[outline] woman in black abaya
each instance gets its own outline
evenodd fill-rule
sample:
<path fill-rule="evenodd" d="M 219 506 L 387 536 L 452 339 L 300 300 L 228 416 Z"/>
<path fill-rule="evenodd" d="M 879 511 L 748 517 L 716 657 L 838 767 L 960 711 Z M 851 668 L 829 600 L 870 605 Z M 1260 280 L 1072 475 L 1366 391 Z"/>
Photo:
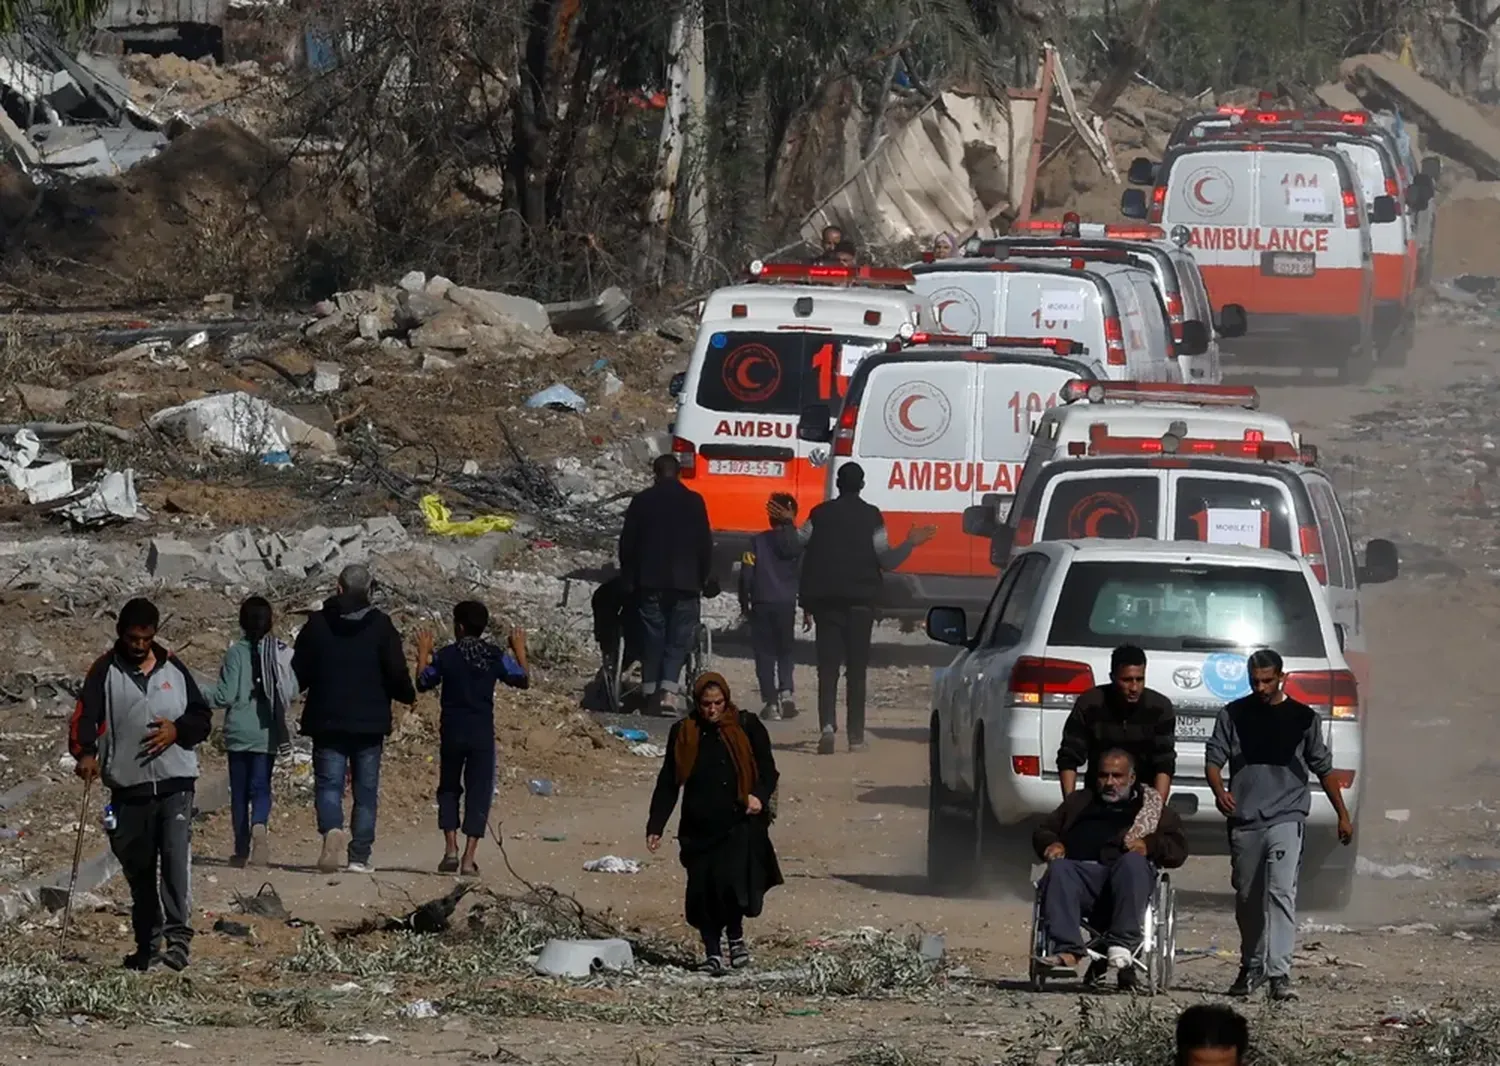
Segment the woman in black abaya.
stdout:
<path fill-rule="evenodd" d="M 682 809 L 678 831 L 681 861 L 687 873 L 685 908 L 687 922 L 700 932 L 706 956 L 699 969 L 712 975 L 724 972 L 724 942 L 727 938 L 728 964 L 736 969 L 749 964 L 750 956 L 744 937 L 743 919 L 761 915 L 765 891 L 784 883 L 769 836 L 772 802 L 779 776 L 767 731 L 759 718 L 732 705 L 728 683 L 717 672 L 700 675 L 694 686 L 694 710 L 671 728 L 664 760 L 651 801 L 647 832 L 647 848 L 656 851 L 681 789 Z"/>

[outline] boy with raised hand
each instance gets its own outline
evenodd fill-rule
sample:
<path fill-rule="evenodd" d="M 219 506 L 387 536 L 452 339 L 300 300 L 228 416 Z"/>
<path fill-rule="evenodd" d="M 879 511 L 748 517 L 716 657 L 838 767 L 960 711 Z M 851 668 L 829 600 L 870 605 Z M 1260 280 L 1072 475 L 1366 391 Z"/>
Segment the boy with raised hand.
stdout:
<path fill-rule="evenodd" d="M 795 717 L 794 680 L 796 608 L 802 546 L 795 525 L 797 502 L 790 494 L 776 493 L 768 499 L 767 510 L 770 528 L 753 536 L 741 562 L 739 585 L 740 608 L 749 621 L 754 660 L 762 707 L 760 717 L 767 721 Z"/>
<path fill-rule="evenodd" d="M 457 603 L 453 613 L 455 641 L 434 654 L 432 633 L 425 631 L 418 634 L 417 690 L 426 691 L 441 687 L 439 783 L 437 793 L 439 825 L 445 836 L 445 852 L 437 871 L 470 877 L 479 875 L 475 858 L 479 842 L 486 834 L 496 778 L 494 711 L 494 688 L 497 682 L 518 688 L 529 687 L 525 632 L 519 627 L 512 629 L 505 650 L 482 638 L 490 620 L 487 608 L 476 600 Z M 467 840 L 461 860 L 456 839 L 460 828 Z"/>

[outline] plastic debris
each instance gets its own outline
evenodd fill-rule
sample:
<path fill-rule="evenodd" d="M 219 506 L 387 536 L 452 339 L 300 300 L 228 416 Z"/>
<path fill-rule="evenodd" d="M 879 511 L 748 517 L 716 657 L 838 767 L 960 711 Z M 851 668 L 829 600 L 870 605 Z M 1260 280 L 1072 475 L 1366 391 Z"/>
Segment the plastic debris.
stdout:
<path fill-rule="evenodd" d="M 547 797 L 554 795 L 554 783 L 549 779 L 532 779 L 528 781 L 528 790 L 534 795 Z"/>
<path fill-rule="evenodd" d="M 108 471 L 92 482 L 74 499 L 56 510 L 77 527 L 98 527 L 117 521 L 123 521 L 142 517 L 136 488 L 133 468 L 122 471 Z"/>
<path fill-rule="evenodd" d="M 627 859 L 612 855 L 608 855 L 598 859 L 587 861 L 582 868 L 587 872 L 600 873 L 623 874 L 635 874 L 640 872 L 641 866 L 639 861 L 632 859 Z"/>
<path fill-rule="evenodd" d="M 617 726 L 609 726 L 607 732 L 627 742 L 638 743 L 647 741 L 651 738 L 646 730 Z"/>
<path fill-rule="evenodd" d="M 40 464 L 36 463 L 41 451 L 40 440 L 35 432 L 29 429 L 21 429 L 15 435 L 11 445 L 0 443 L 0 465 L 15 488 L 23 493 L 29 503 L 36 504 L 60 499 L 72 493 L 74 489 L 70 462 L 65 459 Z"/>
<path fill-rule="evenodd" d="M 429 999 L 419 999 L 406 1004 L 401 1010 L 401 1016 L 410 1019 L 430 1019 L 438 1017 L 439 1012 L 436 1007 Z"/>
<path fill-rule="evenodd" d="M 555 976 L 586 978 L 602 970 L 618 971 L 630 971 L 634 969 L 634 957 L 630 944 L 622 939 L 578 940 L 555 940 L 546 942 L 534 966 L 539 973 Z"/>
<path fill-rule="evenodd" d="M 331 986 L 330 992 L 336 994 L 351 994 L 363 990 L 361 985 L 353 981 L 349 981 Z"/>
<path fill-rule="evenodd" d="M 628 749 L 631 754 L 648 758 L 662 758 L 665 754 L 665 748 L 659 745 L 648 743 L 639 743 L 633 745 Z"/>
<path fill-rule="evenodd" d="M 185 350 L 193 350 L 207 344 L 209 340 L 209 334 L 205 331 L 199 331 L 189 335 L 183 342 L 181 347 Z"/>
<path fill-rule="evenodd" d="M 1410 864 L 1384 865 L 1376 863 L 1363 857 L 1357 857 L 1356 862 L 1356 874 L 1383 880 L 1411 879 L 1430 880 L 1435 875 L 1431 869 Z"/>
<path fill-rule="evenodd" d="M 371 1046 L 379 1044 L 387 1044 L 391 1043 L 391 1038 L 383 1035 L 366 1032 L 352 1034 L 347 1038 L 348 1042 Z"/>
<path fill-rule="evenodd" d="M 217 449 L 233 454 L 257 456 L 274 463 L 288 462 L 293 446 L 326 455 L 337 454 L 337 444 L 331 435 L 273 406 L 262 399 L 243 392 L 210 395 L 159 411 L 147 421 L 150 429 L 178 433 L 195 445 Z"/>
<path fill-rule="evenodd" d="M 563 410 L 581 413 L 587 409 L 587 401 L 571 388 L 561 384 L 555 384 L 532 395 L 526 402 L 527 408 Z"/>
<path fill-rule="evenodd" d="M 1387 810 L 1384 815 L 1387 820 L 1394 822 L 1401 823 L 1409 821 L 1410 817 L 1410 810 L 1406 809 Z"/>
<path fill-rule="evenodd" d="M 515 520 L 509 516 L 496 514 L 479 516 L 463 521 L 454 521 L 450 510 L 437 495 L 427 495 L 420 500 L 420 508 L 425 518 L 428 531 L 434 534 L 452 536 L 476 536 L 494 532 L 507 532 L 514 528 Z"/>

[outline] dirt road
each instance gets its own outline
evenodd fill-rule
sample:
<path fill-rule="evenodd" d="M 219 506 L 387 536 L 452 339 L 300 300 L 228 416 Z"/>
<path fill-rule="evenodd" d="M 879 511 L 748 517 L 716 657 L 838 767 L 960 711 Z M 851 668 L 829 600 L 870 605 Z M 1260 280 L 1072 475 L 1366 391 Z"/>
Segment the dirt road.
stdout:
<path fill-rule="evenodd" d="M 653 1021 L 571 1023 L 519 1012 L 491 1018 L 432 994 L 439 1017 L 424 1022 L 397 1016 L 411 984 L 376 994 L 357 1029 L 329 1014 L 332 1033 L 251 1032 L 198 1025 L 127 1027 L 84 1020 L 10 1031 L 0 1038 L 0 1061 L 121 1063 L 186 1063 L 229 1054 L 245 1065 L 346 1062 L 351 1031 L 390 1038 L 358 1050 L 358 1061 L 648 1061 L 661 1063 L 816 1059 L 868 1063 L 986 1061 L 1055 1045 L 1061 1019 L 1074 1019 L 1076 991 L 1022 992 L 1030 901 L 937 898 L 926 893 L 923 871 L 926 795 L 925 703 L 938 650 L 891 632 L 872 681 L 870 752 L 816 757 L 813 715 L 771 726 L 783 777 L 783 808 L 774 836 L 789 879 L 751 930 L 757 943 L 816 957 L 819 936 L 862 927 L 942 932 L 959 971 L 942 984 L 869 999 L 779 992 L 738 980 L 711 986 L 653 975 L 597 991 L 612 1002 L 664 1001 L 679 1005 Z M 1361 878 L 1353 907 L 1341 915 L 1307 915 L 1298 972 L 1303 999 L 1277 1015 L 1348 1044 L 1378 1051 L 1393 1037 L 1380 1020 L 1393 1010 L 1495 995 L 1496 953 L 1486 935 L 1500 854 L 1492 840 L 1500 728 L 1489 692 L 1490 633 L 1500 612 L 1492 549 L 1474 530 L 1494 527 L 1485 492 L 1500 500 L 1493 470 L 1440 477 L 1490 430 L 1500 437 L 1500 359 L 1483 331 L 1445 321 L 1427 321 L 1408 369 L 1381 372 L 1365 389 L 1261 379 L 1263 407 L 1287 414 L 1321 450 L 1351 508 L 1357 536 L 1396 539 L 1408 564 L 1401 580 L 1366 593 L 1375 687 L 1368 695 L 1368 786 L 1361 815 L 1361 853 L 1378 871 L 1408 863 L 1418 876 Z M 583 862 L 608 854 L 648 860 L 641 835 L 656 760 L 622 753 L 608 772 L 543 797 L 530 794 L 512 766 L 495 811 L 511 868 L 528 882 L 552 884 L 630 926 L 691 941 L 680 917 L 680 871 L 671 856 L 651 857 L 638 875 L 585 874 Z M 308 869 L 316 847 L 306 816 L 286 819 L 270 879 L 295 917 L 327 926 L 406 908 L 445 891 L 450 882 L 432 873 L 441 849 L 429 801 L 386 801 L 373 876 L 319 876 Z M 1228 907 L 1227 859 L 1194 859 L 1179 879 L 1178 982 L 1162 1012 L 1199 1000 L 1229 984 L 1236 940 Z M 237 891 L 253 892 L 265 878 L 221 866 L 224 827 L 217 816 L 204 827 L 195 878 L 200 919 L 194 980 L 205 985 L 268 972 L 268 955 L 300 934 L 263 932 L 259 947 L 207 931 Z M 90 917 L 85 956 L 111 966 L 125 948 L 119 919 Z M 505 892 L 521 889 L 492 845 L 480 855 L 486 885 Z M 743 699 L 752 693 L 750 664 L 727 651 L 720 664 Z M 797 677 L 804 704 L 810 704 L 815 679 L 805 665 Z"/>

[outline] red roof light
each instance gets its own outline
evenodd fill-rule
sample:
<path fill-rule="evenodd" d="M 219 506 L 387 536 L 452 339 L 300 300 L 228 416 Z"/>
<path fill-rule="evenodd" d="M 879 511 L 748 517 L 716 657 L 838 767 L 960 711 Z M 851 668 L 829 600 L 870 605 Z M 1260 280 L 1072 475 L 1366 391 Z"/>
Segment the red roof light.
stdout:
<path fill-rule="evenodd" d="M 768 282 L 839 283 L 896 286 L 911 286 L 917 280 L 911 271 L 903 268 L 883 268 L 866 266 L 814 265 L 787 263 L 768 263 L 758 260 L 750 264 L 749 273 L 754 280 Z"/>

